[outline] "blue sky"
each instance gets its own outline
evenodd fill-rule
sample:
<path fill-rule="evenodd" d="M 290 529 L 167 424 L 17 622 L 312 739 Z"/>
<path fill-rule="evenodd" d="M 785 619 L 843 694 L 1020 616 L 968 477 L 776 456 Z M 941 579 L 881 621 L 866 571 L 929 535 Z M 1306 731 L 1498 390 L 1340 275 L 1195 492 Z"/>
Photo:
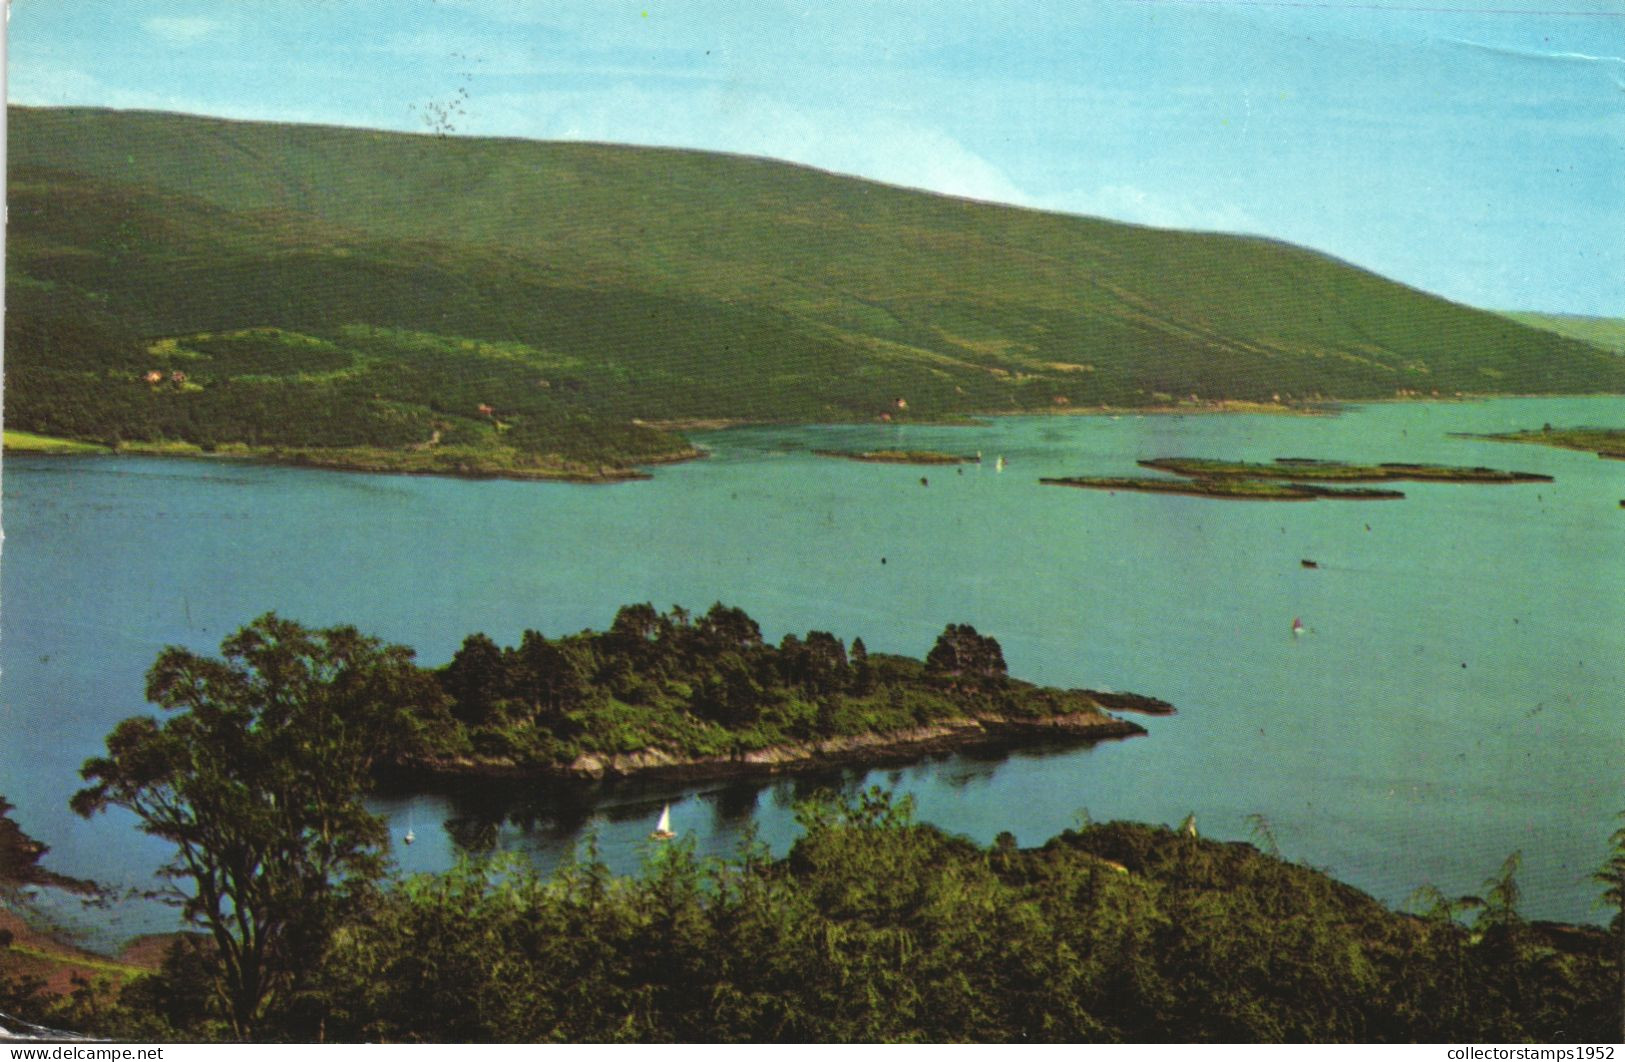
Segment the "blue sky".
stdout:
<path fill-rule="evenodd" d="M 14 0 L 8 40 L 8 99 L 35 105 L 95 105 L 427 131 L 443 112 L 456 133 L 673 145 L 772 156 L 919 188 L 1165 226 L 1259 233 L 1314 247 L 1422 288 L 1480 306 L 1625 316 L 1625 7 L 1617 0 L 1466 0 L 1275 2 L 1084 0 L 1061 2 L 738 2 L 441 0 Z"/>

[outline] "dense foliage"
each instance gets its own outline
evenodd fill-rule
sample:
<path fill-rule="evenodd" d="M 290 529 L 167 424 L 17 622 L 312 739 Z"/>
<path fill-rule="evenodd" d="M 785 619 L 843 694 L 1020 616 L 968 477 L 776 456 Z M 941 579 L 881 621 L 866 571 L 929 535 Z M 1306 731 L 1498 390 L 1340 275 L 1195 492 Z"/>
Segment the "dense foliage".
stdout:
<path fill-rule="evenodd" d="M 1619 965 L 1602 930 L 1529 923 L 1517 914 L 1515 882 L 1505 873 L 1492 880 L 1471 926 L 1443 914 L 1400 915 L 1324 875 L 1236 843 L 1217 843 L 1151 826 L 1115 822 L 1069 831 L 1038 848 L 1018 849 L 1007 834 L 987 848 L 911 821 L 909 804 L 874 790 L 847 801 L 814 800 L 798 810 L 805 834 L 782 860 L 749 843 L 730 861 L 700 860 L 689 842 L 652 843 L 641 874 L 612 876 L 590 848 L 550 878 L 502 859 L 395 882 L 335 933 L 304 993 L 262 1035 L 300 1039 L 411 1041 L 1385 1041 L 1608 1041 L 1617 1033 Z M 181 942 L 163 972 L 131 984 L 99 1020 L 148 1028 L 170 1021 L 176 1039 L 220 1034 L 219 1013 L 202 992 L 211 960 L 193 942 Z"/>
<path fill-rule="evenodd" d="M 772 163 L 681 151 L 415 136 L 150 114 L 14 108 L 9 109 L 5 415 L 12 428 L 100 441 L 319 451 L 312 459 L 406 470 L 588 475 L 689 452 L 681 438 L 643 422 L 704 419 L 813 421 L 930 418 L 1105 404 L 1133 406 L 1225 399 L 1268 403 L 1417 394 L 1625 391 L 1625 364 L 1602 349 L 1425 295 L 1311 252 L 1257 239 L 1169 232 L 957 200 Z"/>

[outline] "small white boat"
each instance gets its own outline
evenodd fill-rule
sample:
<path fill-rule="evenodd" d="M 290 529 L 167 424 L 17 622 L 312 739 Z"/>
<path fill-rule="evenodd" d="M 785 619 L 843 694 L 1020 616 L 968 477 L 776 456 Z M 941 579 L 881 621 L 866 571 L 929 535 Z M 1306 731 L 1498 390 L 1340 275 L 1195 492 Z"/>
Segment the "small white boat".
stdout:
<path fill-rule="evenodd" d="M 650 835 L 652 839 L 661 840 L 668 840 L 677 836 L 671 827 L 670 808 L 669 804 L 664 806 L 655 830 Z"/>
<path fill-rule="evenodd" d="M 1291 632 L 1295 638 L 1302 635 L 1305 630 L 1300 618 L 1295 617 L 1292 623 Z"/>
<path fill-rule="evenodd" d="M 995 466 L 996 472 L 1002 473 L 1007 465 L 1004 457 L 1001 454 L 996 460 Z"/>
<path fill-rule="evenodd" d="M 409 846 L 415 842 L 415 832 L 409 827 L 402 839 L 404 844 Z"/>

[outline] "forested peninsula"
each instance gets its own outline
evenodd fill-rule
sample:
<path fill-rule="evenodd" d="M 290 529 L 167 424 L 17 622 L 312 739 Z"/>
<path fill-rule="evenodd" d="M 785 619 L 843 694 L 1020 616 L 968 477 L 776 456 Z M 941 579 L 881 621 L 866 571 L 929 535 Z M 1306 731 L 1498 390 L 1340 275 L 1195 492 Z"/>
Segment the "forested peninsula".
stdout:
<path fill-rule="evenodd" d="M 1593 452 L 1599 457 L 1625 461 L 1625 429 L 1589 427 L 1554 427 L 1548 423 L 1540 429 L 1491 434 L 1473 434 L 1466 437 L 1496 441 L 1536 444 L 1558 448 Z"/>

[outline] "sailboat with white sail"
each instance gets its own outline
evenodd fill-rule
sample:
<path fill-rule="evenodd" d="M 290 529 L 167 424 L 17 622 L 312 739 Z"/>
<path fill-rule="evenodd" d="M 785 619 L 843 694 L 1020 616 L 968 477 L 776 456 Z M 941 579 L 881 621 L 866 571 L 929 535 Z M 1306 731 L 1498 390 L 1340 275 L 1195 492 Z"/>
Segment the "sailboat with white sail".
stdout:
<path fill-rule="evenodd" d="M 677 836 L 671 827 L 670 804 L 664 806 L 655 829 L 650 835 L 653 840 L 668 840 Z"/>

